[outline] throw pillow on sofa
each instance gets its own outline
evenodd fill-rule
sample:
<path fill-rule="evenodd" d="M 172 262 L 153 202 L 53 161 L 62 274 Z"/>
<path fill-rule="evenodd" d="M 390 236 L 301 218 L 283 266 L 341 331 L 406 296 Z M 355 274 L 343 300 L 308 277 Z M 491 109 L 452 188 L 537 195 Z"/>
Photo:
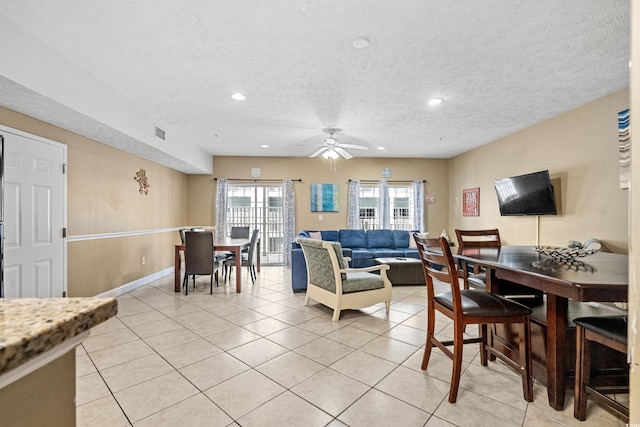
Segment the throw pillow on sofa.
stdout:
<path fill-rule="evenodd" d="M 409 248 L 417 249 L 417 245 L 413 236 L 413 232 L 409 232 L 410 237 L 410 241 Z M 427 232 L 423 232 L 425 233 L 417 233 L 419 237 L 424 238 L 428 238 L 429 233 Z"/>

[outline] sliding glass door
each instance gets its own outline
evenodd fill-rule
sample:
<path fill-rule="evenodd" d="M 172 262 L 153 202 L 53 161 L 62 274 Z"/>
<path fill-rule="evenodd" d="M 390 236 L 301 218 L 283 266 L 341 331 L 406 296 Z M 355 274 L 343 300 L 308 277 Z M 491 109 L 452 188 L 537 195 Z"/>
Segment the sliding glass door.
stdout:
<path fill-rule="evenodd" d="M 227 196 L 226 231 L 228 236 L 232 226 L 249 226 L 251 230 L 260 229 L 261 264 L 283 264 L 283 236 L 284 232 L 283 221 L 283 190 L 282 185 L 228 184 Z"/>

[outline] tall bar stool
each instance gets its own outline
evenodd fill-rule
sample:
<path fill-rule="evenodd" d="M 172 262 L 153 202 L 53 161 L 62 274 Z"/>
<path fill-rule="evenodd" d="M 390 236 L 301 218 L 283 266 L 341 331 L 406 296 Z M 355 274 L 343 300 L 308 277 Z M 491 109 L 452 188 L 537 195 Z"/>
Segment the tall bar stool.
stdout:
<path fill-rule="evenodd" d="M 582 421 L 586 419 L 587 400 L 589 396 L 609 406 L 629 419 L 629 408 L 606 395 L 616 393 L 629 393 L 629 385 L 617 386 L 596 386 L 591 381 L 591 342 L 595 342 L 622 353 L 627 354 L 627 320 L 625 315 L 618 316 L 586 317 L 573 319 L 577 327 L 576 338 L 576 369 L 574 415 L 576 419 Z"/>
<path fill-rule="evenodd" d="M 457 270 L 448 242 L 443 236 L 438 239 L 426 239 L 415 233 L 414 236 L 422 262 L 427 290 L 427 335 L 421 370 L 427 369 L 433 347 L 437 347 L 453 361 L 449 399 L 450 403 L 456 403 L 462 367 L 463 344 L 480 343 L 480 364 L 486 366 L 490 354 L 499 358 L 522 377 L 523 396 L 526 401 L 533 402 L 532 357 L 531 348 L 530 309 L 516 302 L 482 290 L 472 289 L 460 289 Z M 519 364 L 493 346 L 493 342 L 489 338 L 488 326 L 495 323 L 516 323 L 520 325 L 518 332 L 518 346 Z M 435 336 L 435 325 L 436 311 L 452 320 L 454 329 L 453 340 L 442 341 Z M 463 332 L 466 325 L 477 324 L 479 328 L 479 338 L 464 338 Z M 448 291 L 436 294 L 434 283 L 436 279 L 449 285 Z M 453 346 L 453 351 L 448 348 Z"/>

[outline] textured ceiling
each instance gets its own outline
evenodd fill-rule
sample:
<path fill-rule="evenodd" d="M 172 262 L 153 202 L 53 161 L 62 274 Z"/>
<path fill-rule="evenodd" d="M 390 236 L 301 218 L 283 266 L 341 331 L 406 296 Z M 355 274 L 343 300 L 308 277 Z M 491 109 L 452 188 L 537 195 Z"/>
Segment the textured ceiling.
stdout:
<path fill-rule="evenodd" d="M 369 151 L 350 151 L 355 157 L 434 157 L 449 158 L 628 86 L 629 38 L 629 0 L 540 0 L 532 1 L 495 0 L 473 1 L 431 0 L 358 1 L 354 0 L 182 0 L 32 0 L 26 1 L 0 0 L 1 13 L 101 80 L 162 123 L 167 124 L 214 155 L 309 156 L 323 139 L 322 128 L 336 127 L 344 130 L 336 135 L 341 142 L 368 145 Z M 362 35 L 370 40 L 370 46 L 357 50 L 352 42 Z M 445 99 L 439 107 L 428 107 L 425 101 L 436 96 Z M 230 99 L 232 92 L 243 92 L 248 99 L 241 102 Z M 81 116 L 75 116 L 76 128 L 91 127 Z M 28 102 L 20 108 L 29 114 Z"/>

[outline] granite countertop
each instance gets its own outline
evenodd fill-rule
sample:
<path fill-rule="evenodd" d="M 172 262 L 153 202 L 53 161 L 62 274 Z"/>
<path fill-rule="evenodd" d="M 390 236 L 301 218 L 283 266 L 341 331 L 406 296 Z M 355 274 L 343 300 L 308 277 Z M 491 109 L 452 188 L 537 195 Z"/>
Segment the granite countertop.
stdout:
<path fill-rule="evenodd" d="M 76 336 L 103 322 L 117 314 L 117 300 L 113 298 L 60 298 L 38 299 L 31 298 L 19 299 L 0 299 L 0 375 L 5 373 L 52 349 L 63 342 Z"/>

